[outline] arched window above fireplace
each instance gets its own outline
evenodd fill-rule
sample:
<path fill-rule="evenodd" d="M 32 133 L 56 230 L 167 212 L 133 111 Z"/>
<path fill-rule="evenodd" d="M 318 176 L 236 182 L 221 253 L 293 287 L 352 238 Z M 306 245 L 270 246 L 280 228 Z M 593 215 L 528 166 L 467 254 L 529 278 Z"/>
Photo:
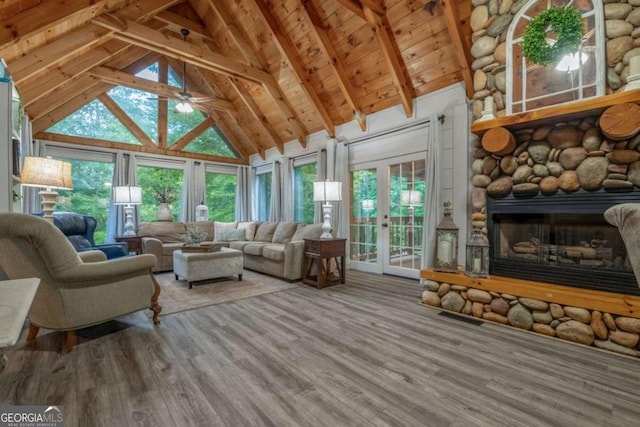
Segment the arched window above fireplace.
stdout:
<path fill-rule="evenodd" d="M 560 0 L 530 0 L 514 17 L 507 32 L 506 45 L 506 115 L 513 114 L 587 98 L 603 95 L 605 91 L 606 77 L 603 6 L 601 1 L 581 0 L 572 0 L 568 2 Z M 559 63 L 549 65 L 545 67 L 529 63 L 522 53 L 522 41 L 527 27 L 533 18 L 551 7 L 568 5 L 581 11 L 584 23 L 584 37 L 578 52 L 571 58 L 565 58 Z M 555 40 L 556 34 L 547 32 L 548 40 Z"/>

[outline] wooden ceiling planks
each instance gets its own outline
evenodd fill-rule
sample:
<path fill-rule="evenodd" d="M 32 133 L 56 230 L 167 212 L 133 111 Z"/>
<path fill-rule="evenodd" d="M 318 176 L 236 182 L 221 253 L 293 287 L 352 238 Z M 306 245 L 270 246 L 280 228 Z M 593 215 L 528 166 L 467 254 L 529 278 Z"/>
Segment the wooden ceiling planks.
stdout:
<path fill-rule="evenodd" d="M 357 111 L 370 114 L 400 103 L 408 116 L 413 106 L 413 98 L 461 81 L 470 86 L 469 58 L 471 1 L 463 0 L 439 0 L 429 13 L 428 0 L 207 0 L 66 0 L 62 2 L 45 2 L 34 0 L 0 2 L 0 53 L 13 75 L 27 113 L 34 121 L 34 129 L 43 131 L 69 113 L 98 97 L 108 103 L 105 93 L 119 80 L 106 78 L 95 70 L 112 69 L 116 76 L 125 77 L 117 72 L 135 73 L 138 69 L 126 69 L 139 61 L 139 67 L 150 59 L 168 57 L 174 69 L 187 60 L 188 88 L 191 95 L 215 95 L 216 101 L 200 105 L 214 124 L 224 133 L 245 162 L 251 153 L 264 157 L 266 149 L 274 148 L 282 152 L 284 143 L 296 140 L 304 146 L 307 135 L 322 129 L 334 137 L 335 126 L 353 120 Z M 148 139 L 134 128 L 143 148 L 174 152 L 168 147 L 150 147 Z M 185 42 L 180 32 L 181 27 L 192 32 Z"/>

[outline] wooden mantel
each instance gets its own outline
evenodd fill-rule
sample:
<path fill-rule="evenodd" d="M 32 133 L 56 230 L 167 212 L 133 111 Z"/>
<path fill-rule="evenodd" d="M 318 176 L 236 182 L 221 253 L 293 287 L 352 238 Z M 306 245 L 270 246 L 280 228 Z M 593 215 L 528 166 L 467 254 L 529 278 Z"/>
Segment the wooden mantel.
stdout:
<path fill-rule="evenodd" d="M 555 119 L 565 121 L 599 114 L 609 107 L 615 105 L 626 103 L 636 103 L 640 101 L 640 89 L 634 90 L 577 101 L 515 114 L 490 120 L 475 122 L 471 125 L 471 132 L 477 135 L 481 136 L 490 129 L 497 127 L 505 127 L 512 130 L 546 123 Z"/>
<path fill-rule="evenodd" d="M 461 273 L 451 273 L 439 272 L 429 269 L 421 271 L 421 277 L 425 279 L 489 291 L 508 294 L 520 297 L 525 297 L 558 304 L 578 307 L 631 317 L 640 318 L 640 297 L 631 295 L 599 291 L 525 280 L 493 275 L 489 278 L 473 278 Z"/>

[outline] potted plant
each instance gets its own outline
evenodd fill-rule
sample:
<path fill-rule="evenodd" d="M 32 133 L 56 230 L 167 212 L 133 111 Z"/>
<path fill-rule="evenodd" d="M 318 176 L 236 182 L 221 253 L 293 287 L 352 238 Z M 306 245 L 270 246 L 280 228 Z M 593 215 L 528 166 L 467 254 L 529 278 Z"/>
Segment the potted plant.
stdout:
<path fill-rule="evenodd" d="M 166 180 L 161 179 L 151 186 L 150 190 L 155 200 L 159 203 L 159 207 L 156 216 L 159 221 L 172 221 L 171 204 L 176 200 L 176 191 Z"/>

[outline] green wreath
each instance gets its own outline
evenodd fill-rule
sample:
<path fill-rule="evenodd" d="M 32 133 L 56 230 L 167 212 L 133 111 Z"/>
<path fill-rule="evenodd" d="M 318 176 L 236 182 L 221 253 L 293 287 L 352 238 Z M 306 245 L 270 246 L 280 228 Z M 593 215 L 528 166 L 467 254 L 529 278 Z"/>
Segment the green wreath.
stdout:
<path fill-rule="evenodd" d="M 570 6 L 553 7 L 536 16 L 526 29 L 522 46 L 524 56 L 532 63 L 539 65 L 546 66 L 561 59 L 563 55 L 576 53 L 583 37 L 583 19 L 580 11 Z M 546 34 L 549 27 L 557 36 L 557 41 L 552 46 L 546 41 Z"/>

